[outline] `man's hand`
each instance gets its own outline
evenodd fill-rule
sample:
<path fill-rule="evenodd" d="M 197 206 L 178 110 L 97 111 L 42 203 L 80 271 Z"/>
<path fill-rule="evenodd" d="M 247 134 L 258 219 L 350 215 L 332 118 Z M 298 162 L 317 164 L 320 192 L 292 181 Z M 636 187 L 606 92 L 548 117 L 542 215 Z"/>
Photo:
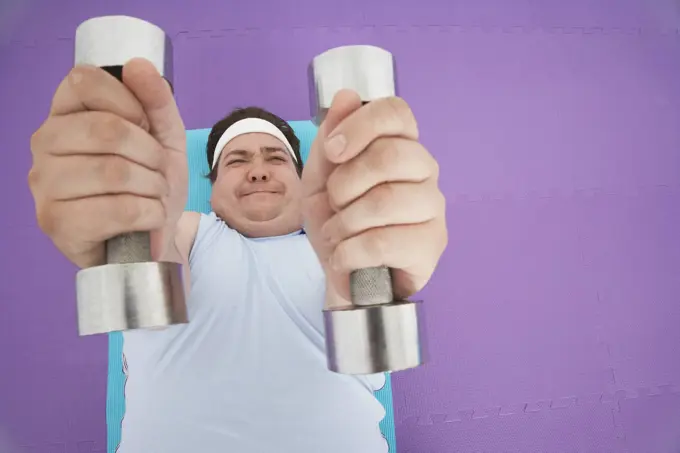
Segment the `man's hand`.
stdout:
<path fill-rule="evenodd" d="M 418 140 L 417 122 L 405 101 L 396 97 L 377 100 L 363 106 L 357 94 L 351 91 L 342 91 L 337 94 L 312 146 L 310 156 L 303 172 L 303 212 L 306 232 L 326 272 L 328 288 L 327 307 L 349 304 L 349 273 L 356 269 L 385 265 L 393 269 L 395 297 L 405 298 L 422 289 L 429 280 L 448 242 L 445 214 L 445 199 L 438 187 L 438 164 Z"/>
<path fill-rule="evenodd" d="M 56 90 L 49 116 L 31 138 L 33 161 L 28 177 L 29 186 L 34 199 L 38 224 L 65 256 L 81 268 L 103 264 L 105 260 L 105 241 L 119 234 L 137 231 L 151 231 L 151 250 L 154 258 L 173 260 L 175 231 L 186 202 L 188 178 L 185 129 L 170 88 L 152 64 L 146 60 L 134 59 L 124 66 L 122 83 L 103 70 L 92 66 L 80 66 L 73 69 Z"/>

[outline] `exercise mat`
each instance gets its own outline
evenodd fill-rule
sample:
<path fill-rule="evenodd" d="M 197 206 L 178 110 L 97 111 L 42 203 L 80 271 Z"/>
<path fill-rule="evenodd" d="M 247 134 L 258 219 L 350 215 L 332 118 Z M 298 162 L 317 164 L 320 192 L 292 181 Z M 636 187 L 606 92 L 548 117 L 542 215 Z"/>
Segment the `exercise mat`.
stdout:
<path fill-rule="evenodd" d="M 107 396 L 107 453 L 115 453 L 121 438 L 121 425 L 125 410 L 125 401 L 124 397 L 125 377 L 123 370 L 123 338 L 121 333 L 114 333 L 109 335 L 109 354 Z M 206 156 L 206 145 L 210 129 L 187 130 L 187 148 L 189 171 L 189 197 L 185 209 L 205 213 L 210 212 L 210 202 L 211 184 L 206 176 L 209 171 Z M 385 408 L 387 414 L 380 425 L 383 436 L 387 439 L 390 453 L 396 452 L 393 408 L 390 376 L 387 374 L 384 386 L 375 395 Z M 290 121 L 291 125 L 300 141 L 300 150 L 303 162 L 307 159 L 311 144 L 317 132 L 316 126 L 310 121 Z"/>

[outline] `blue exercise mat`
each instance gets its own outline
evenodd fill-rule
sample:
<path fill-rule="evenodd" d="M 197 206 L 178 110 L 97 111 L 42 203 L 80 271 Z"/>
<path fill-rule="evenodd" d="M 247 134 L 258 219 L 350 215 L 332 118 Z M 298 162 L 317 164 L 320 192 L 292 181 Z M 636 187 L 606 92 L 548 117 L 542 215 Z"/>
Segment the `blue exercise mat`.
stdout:
<path fill-rule="evenodd" d="M 109 353 L 107 399 L 107 412 L 106 416 L 108 430 L 107 453 L 115 453 L 121 438 L 121 425 L 125 410 L 124 390 L 125 382 L 122 359 L 123 338 L 120 333 L 109 334 Z M 209 213 L 211 209 L 209 204 L 211 189 L 210 181 L 205 177 L 209 170 L 205 150 L 210 129 L 199 129 L 187 131 L 187 148 L 189 171 L 189 197 L 185 210 Z M 385 387 L 376 392 L 376 397 L 384 406 L 386 410 L 386 415 L 380 426 L 382 432 L 388 443 L 390 453 L 396 453 L 396 447 L 390 375 L 386 375 Z M 317 132 L 316 126 L 311 121 L 293 121 L 289 122 L 301 142 L 301 152 L 303 163 L 307 159 L 311 144 Z"/>

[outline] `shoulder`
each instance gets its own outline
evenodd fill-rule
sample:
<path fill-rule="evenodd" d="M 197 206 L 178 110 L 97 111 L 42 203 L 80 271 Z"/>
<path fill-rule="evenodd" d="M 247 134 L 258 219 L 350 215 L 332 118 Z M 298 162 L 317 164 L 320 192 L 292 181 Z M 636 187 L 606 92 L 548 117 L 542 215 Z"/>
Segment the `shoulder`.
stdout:
<path fill-rule="evenodd" d="M 175 239 L 177 248 L 183 258 L 190 262 L 191 256 L 195 254 L 196 249 L 205 245 L 209 246 L 218 236 L 223 236 L 225 232 L 232 232 L 232 230 L 218 217 L 214 213 L 204 214 L 199 212 L 189 211 L 184 211 L 178 222 L 176 235 Z"/>
<path fill-rule="evenodd" d="M 235 252 L 242 246 L 241 235 L 235 230 L 231 228 L 218 216 L 213 212 L 208 213 L 190 212 L 184 212 L 178 224 L 177 243 L 178 246 L 188 259 L 189 264 L 193 264 L 197 256 L 202 256 L 216 252 L 216 248 L 220 248 L 227 247 L 231 253 Z"/>
<path fill-rule="evenodd" d="M 200 223 L 202 214 L 198 212 L 189 211 L 185 211 L 180 218 L 177 227 L 177 231 L 175 241 L 180 254 L 187 261 L 196 238 Z"/>
<path fill-rule="evenodd" d="M 195 236 L 198 230 L 199 225 L 202 215 L 201 213 L 192 211 L 184 211 L 178 223 L 178 227 L 179 233 L 188 236 Z"/>

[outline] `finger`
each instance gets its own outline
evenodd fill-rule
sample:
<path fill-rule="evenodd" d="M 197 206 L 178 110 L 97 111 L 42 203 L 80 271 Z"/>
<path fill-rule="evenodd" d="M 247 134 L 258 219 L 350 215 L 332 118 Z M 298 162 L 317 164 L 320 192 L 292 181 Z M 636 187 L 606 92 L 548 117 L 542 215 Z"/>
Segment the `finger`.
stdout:
<path fill-rule="evenodd" d="M 431 276 L 446 246 L 446 228 L 443 218 L 438 218 L 425 223 L 409 225 L 399 225 L 373 229 L 339 243 L 330 259 L 330 264 L 334 271 L 332 276 L 341 276 L 332 279 L 342 292 L 344 285 L 339 280 L 353 270 L 371 267 L 386 266 L 392 269 L 395 296 L 407 297 L 420 290 Z M 435 241 L 425 238 L 442 238 Z"/>
<path fill-rule="evenodd" d="M 152 170 L 119 156 L 113 155 L 72 155 L 50 159 L 32 169 L 32 185 L 52 188 L 46 196 L 55 201 L 62 201 L 93 196 L 115 194 L 127 194 L 160 199 L 168 194 L 169 189 L 167 182 L 161 173 Z"/>
<path fill-rule="evenodd" d="M 85 241 L 97 242 L 104 241 L 120 234 L 138 231 L 149 231 L 162 227 L 165 221 L 165 210 L 160 200 L 125 194 L 119 194 L 40 204 L 37 210 L 38 223 L 45 232 L 51 237 L 78 237 Z M 39 207 L 46 206 L 45 210 Z"/>
<path fill-rule="evenodd" d="M 327 187 L 331 203 L 337 211 L 343 208 L 374 187 L 389 182 L 421 182 L 429 179 L 438 180 L 438 163 L 421 144 L 416 141 L 402 138 L 385 137 L 378 139 L 371 143 L 365 151 L 349 161 L 337 167 L 328 178 Z"/>
<path fill-rule="evenodd" d="M 362 104 L 360 98 L 357 93 L 351 90 L 344 89 L 337 92 L 332 101 L 331 105 L 321 126 L 319 132 L 324 138 L 331 132 L 338 127 L 343 120 L 352 113 L 360 108 Z"/>
<path fill-rule="evenodd" d="M 65 115 L 89 110 L 107 112 L 120 117 L 148 131 L 149 125 L 147 117 L 141 104 L 129 89 L 113 76 L 102 69 L 89 65 L 79 65 L 72 69 L 68 75 L 61 82 L 54 96 L 49 115 Z"/>
<path fill-rule="evenodd" d="M 334 244 L 374 228 L 398 225 L 418 224 L 430 221 L 441 215 L 445 208 L 445 199 L 434 183 L 425 182 L 423 183 L 390 183 L 377 186 L 337 213 L 323 225 L 322 232 L 325 239 Z"/>
<path fill-rule="evenodd" d="M 325 148 L 327 158 L 334 163 L 341 163 L 353 158 L 365 149 L 374 140 L 383 136 L 397 136 L 417 141 L 419 135 L 417 123 L 408 105 L 403 99 L 396 97 L 389 97 L 376 100 L 369 103 L 354 112 L 342 121 L 330 134 L 326 139 Z"/>
<path fill-rule="evenodd" d="M 170 86 L 153 65 L 148 60 L 137 58 L 127 63 L 123 68 L 123 82 L 132 92 L 141 104 L 147 116 L 150 126 L 150 133 L 165 147 L 181 153 L 186 153 L 186 141 L 185 128 Z"/>
<path fill-rule="evenodd" d="M 305 182 L 304 189 L 304 197 L 310 197 L 325 191 L 327 179 L 335 167 L 332 163 L 328 161 L 325 154 L 324 145 L 325 138 L 328 132 L 335 128 L 340 122 L 352 112 L 361 107 L 361 101 L 359 97 L 355 92 L 348 90 L 341 90 L 336 94 L 323 122 L 320 126 L 316 138 L 312 144 L 308 159 L 303 170 L 303 174 Z"/>
<path fill-rule="evenodd" d="M 422 246 L 425 242 L 431 226 L 429 222 L 424 224 L 396 225 L 369 230 L 340 242 L 336 247 L 334 252 L 330 259 L 332 268 L 337 271 L 349 271 L 371 267 L 386 266 L 397 269 L 411 268 L 422 260 Z"/>
<path fill-rule="evenodd" d="M 35 154 L 37 150 L 58 156 L 62 156 L 78 154 L 115 154 L 153 170 L 163 169 L 165 153 L 159 142 L 141 128 L 116 115 L 106 112 L 96 112 L 81 112 L 66 116 L 51 117 L 43 125 L 31 138 L 31 149 Z"/>

